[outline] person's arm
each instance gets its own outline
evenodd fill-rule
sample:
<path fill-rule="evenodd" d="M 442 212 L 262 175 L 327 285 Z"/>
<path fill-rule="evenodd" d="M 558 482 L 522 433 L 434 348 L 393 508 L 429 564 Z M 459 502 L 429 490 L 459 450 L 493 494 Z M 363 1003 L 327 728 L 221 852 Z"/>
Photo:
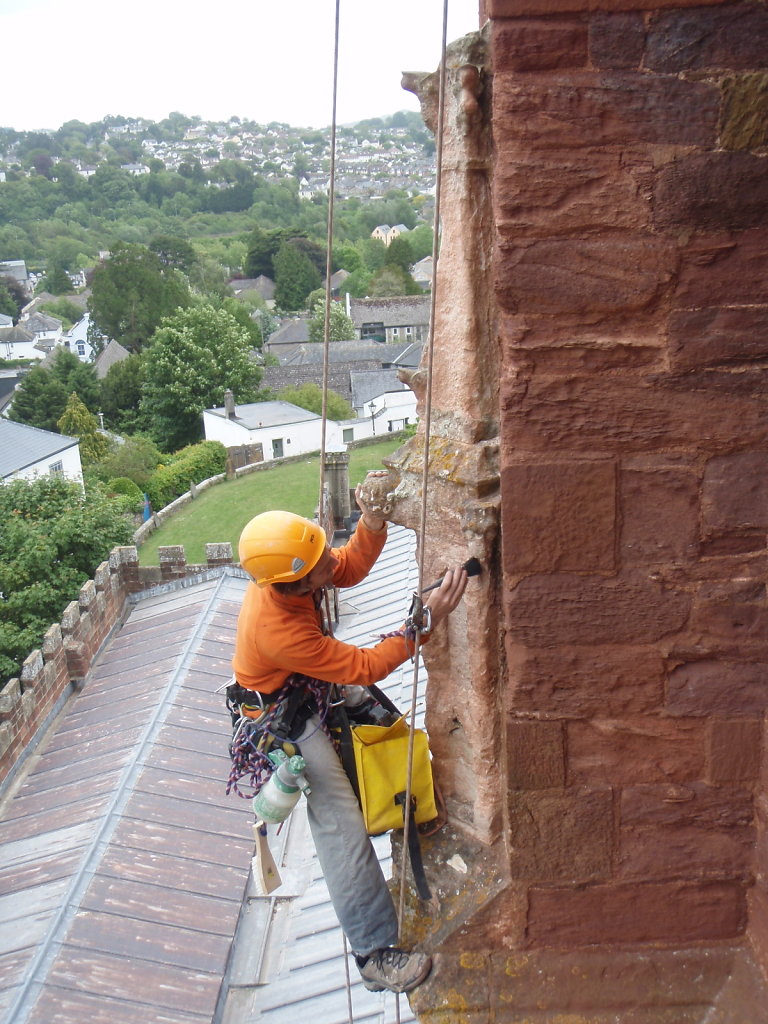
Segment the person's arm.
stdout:
<path fill-rule="evenodd" d="M 348 587 L 353 586 L 365 579 L 383 549 L 387 535 L 387 525 L 384 519 L 374 514 L 361 495 L 361 485 L 358 484 L 355 493 L 356 500 L 362 514 L 355 532 L 344 547 L 333 550 L 339 564 L 334 573 L 333 582 L 336 587 Z"/>

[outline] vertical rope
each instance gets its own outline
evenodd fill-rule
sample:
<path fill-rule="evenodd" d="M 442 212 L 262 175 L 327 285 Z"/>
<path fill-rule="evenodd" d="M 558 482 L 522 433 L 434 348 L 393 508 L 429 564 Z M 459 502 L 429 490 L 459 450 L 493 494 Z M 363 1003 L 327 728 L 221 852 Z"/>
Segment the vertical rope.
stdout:
<path fill-rule="evenodd" d="M 446 82 L 447 75 L 446 64 L 448 0 L 443 0 L 443 15 L 436 148 L 436 193 L 434 217 L 434 231 L 432 257 L 433 267 L 427 357 L 427 380 L 425 396 L 424 443 L 420 519 L 420 545 L 418 565 L 418 595 L 423 591 L 427 527 L 427 507 L 431 426 L 432 387 L 436 298 L 438 279 L 443 141 Z M 416 633 L 411 698 L 409 740 L 407 770 L 406 809 L 410 807 L 412 787 L 414 736 L 420 654 L 420 637 Z M 404 916 L 406 881 L 406 867 L 410 825 L 409 814 L 405 815 L 402 847 L 398 915 L 399 926 L 401 930 Z"/>
<path fill-rule="evenodd" d="M 329 373 L 329 348 L 332 252 L 333 245 L 336 155 L 338 68 L 340 9 L 340 0 L 336 0 L 335 10 L 332 113 L 331 128 L 331 145 L 328 208 L 326 254 L 325 304 L 323 354 L 323 372 L 321 422 L 320 472 L 319 497 L 320 521 L 325 527 L 325 466 L 327 423 L 327 400 Z"/>

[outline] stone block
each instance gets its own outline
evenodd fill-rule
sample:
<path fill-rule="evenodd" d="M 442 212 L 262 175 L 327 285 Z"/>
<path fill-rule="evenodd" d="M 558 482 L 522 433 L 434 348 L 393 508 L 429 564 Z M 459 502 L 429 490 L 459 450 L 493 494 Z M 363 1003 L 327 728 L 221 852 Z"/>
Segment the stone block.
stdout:
<path fill-rule="evenodd" d="M 766 605 L 766 589 L 763 581 L 737 580 L 732 583 L 711 583 L 703 584 L 694 602 L 690 624 L 690 631 L 703 652 L 711 650 L 715 641 L 737 644 L 755 643 L 762 646 L 768 639 L 768 609 Z"/>
<path fill-rule="evenodd" d="M 765 665 L 762 661 L 748 662 L 735 662 L 712 659 L 703 659 L 680 664 L 669 673 L 665 709 L 668 714 L 686 716 L 707 716 L 711 715 L 730 716 L 743 715 L 758 716 L 768 711 L 768 689 Z"/>
<path fill-rule="evenodd" d="M 534 241 L 501 242 L 497 250 L 495 291 L 501 308 L 511 312 L 557 315 L 624 313 L 643 310 L 653 305 L 672 278 L 673 259 L 671 252 L 658 237 L 636 233 L 606 234 L 601 236 L 552 238 Z"/>
<path fill-rule="evenodd" d="M 606 949 L 554 950 L 529 950 L 524 953 L 497 953 L 493 957 L 500 1012 L 497 1020 L 506 1024 L 511 1008 L 524 1016 L 544 1010 L 569 1016 L 547 1017 L 549 1024 L 591 1024 L 600 1010 L 614 1024 L 638 1020 L 630 1014 L 640 1006 L 660 1013 L 665 1007 L 678 1014 L 689 1005 L 700 1006 L 715 998 L 731 968 L 733 953 L 728 949 L 699 949 L 669 950 L 644 948 L 631 950 Z M 670 1024 L 680 1024 L 683 1018 L 669 1017 Z M 649 1020 L 659 1024 L 661 1019 L 653 1016 Z"/>
<path fill-rule="evenodd" d="M 670 365 L 674 372 L 744 362 L 768 357 L 768 306 L 712 307 L 694 310 L 673 311 L 669 318 L 667 330 Z"/>
<path fill-rule="evenodd" d="M 641 11 L 657 11 L 660 7 L 689 8 L 701 8 L 722 3 L 724 0 L 483 0 L 486 17 L 494 19 L 577 13 Z"/>
<path fill-rule="evenodd" d="M 649 223 L 650 206 L 644 190 L 638 187 L 638 177 L 643 177 L 644 155 L 630 151 L 618 152 L 588 147 L 583 149 L 538 149 L 533 145 L 524 147 L 517 145 L 513 151 L 502 150 L 494 170 L 494 206 L 499 239 L 519 244 L 521 235 L 548 235 L 552 233 L 554 216 L 558 234 L 580 231 L 594 234 L 598 228 L 614 231 L 619 228 L 635 231 L 644 229 Z"/>
<path fill-rule="evenodd" d="M 713 787 L 699 781 L 693 781 L 685 785 L 666 783 L 651 785 L 629 785 L 622 789 L 620 801 L 620 822 L 622 827 L 654 827 L 671 826 L 677 828 L 692 826 L 713 830 L 739 829 L 750 825 L 753 819 L 752 793 L 750 789 L 726 785 Z"/>
<path fill-rule="evenodd" d="M 768 11 L 760 4 L 746 3 L 724 3 L 720 8 L 673 11 L 663 11 L 651 20 L 648 30 L 644 66 L 649 70 L 670 74 L 708 69 L 754 70 L 768 66 Z"/>
<path fill-rule="evenodd" d="M 720 102 L 719 88 L 713 84 L 658 77 L 632 71 L 580 72 L 562 72 L 545 75 L 520 76 L 507 73 L 494 76 L 493 127 L 495 137 L 525 142 L 533 140 L 541 147 L 592 147 L 596 138 L 605 146 L 623 146 L 637 143 L 714 148 L 717 140 Z"/>
<path fill-rule="evenodd" d="M 532 648 L 509 643 L 507 647 L 507 710 L 561 718 L 621 717 L 660 709 L 664 696 L 665 664 L 659 652 L 650 647 L 632 646 L 602 646 L 583 648 L 566 645 L 550 649 Z"/>
<path fill-rule="evenodd" d="M 746 900 L 744 888 L 738 882 L 714 882 L 629 883 L 568 889 L 563 887 L 535 888 L 530 891 L 528 937 L 530 947 L 562 946 L 569 947 L 616 944 L 711 942 L 735 938 L 743 934 L 746 926 Z"/>
<path fill-rule="evenodd" d="M 564 732 L 562 723 L 554 721 L 537 721 L 509 718 L 507 724 L 508 788 L 514 790 L 543 789 L 561 787 L 565 784 L 565 765 Z"/>
<path fill-rule="evenodd" d="M 622 13 L 600 13 L 591 18 L 589 24 L 589 53 L 593 66 L 602 69 L 626 70 L 639 69 L 644 53 L 646 31 L 645 20 L 638 10 Z"/>
<path fill-rule="evenodd" d="M 757 227 L 768 223 L 768 157 L 740 151 L 689 154 L 668 164 L 659 171 L 653 194 L 653 216 L 655 225 L 661 229 L 691 228 L 698 231 L 735 230 Z"/>
<path fill-rule="evenodd" d="M 682 783 L 702 778 L 705 764 L 705 722 L 695 720 L 648 718 L 624 720 L 571 721 L 567 726 L 568 778 L 570 783 L 589 785 L 601 784 L 619 786 L 641 783 Z"/>
<path fill-rule="evenodd" d="M 506 520 L 511 527 L 502 534 L 504 572 L 511 573 L 559 571 L 610 572 L 615 568 L 616 472 L 614 462 L 605 460 L 596 462 L 577 461 L 544 463 L 537 462 L 508 465 L 501 472 L 501 488 Z"/>
<path fill-rule="evenodd" d="M 658 468 L 644 470 L 626 470 L 620 476 L 620 502 L 621 516 L 620 563 L 625 566 L 653 565 L 665 562 L 690 562 L 696 559 L 698 552 L 699 476 L 686 468 Z"/>
<path fill-rule="evenodd" d="M 727 531 L 753 528 L 768 529 L 768 450 L 756 451 L 741 451 L 709 460 L 705 469 L 702 493 L 702 518 L 705 531 Z"/>
<path fill-rule="evenodd" d="M 650 382 L 613 378 L 608 380 L 587 376 L 576 376 L 565 379 L 532 379 L 520 381 L 507 368 L 501 379 L 502 423 L 502 449 L 509 451 L 546 452 L 549 458 L 560 448 L 576 453 L 629 454 L 685 449 L 713 454 L 733 450 L 733 439 L 738 438 L 741 447 L 765 445 L 766 408 L 764 400 L 732 394 L 712 394 L 699 389 L 669 391 L 663 386 L 663 378 Z M 702 433 L 702 423 L 709 424 L 705 437 Z"/>
<path fill-rule="evenodd" d="M 510 841 L 509 866 L 514 879 L 531 879 L 538 882 L 561 881 L 584 883 L 606 880 L 611 876 L 614 841 L 614 816 L 612 791 L 607 787 L 599 790 L 575 789 L 560 793 L 549 791 L 511 793 L 509 801 Z"/>
<path fill-rule="evenodd" d="M 768 228 L 756 228 L 741 232 L 738 236 L 713 234 L 708 239 L 697 235 L 683 252 L 677 286 L 672 297 L 672 307 L 688 309 L 717 306 L 764 305 L 768 302 L 768 275 L 764 274 L 768 254 Z"/>
<path fill-rule="evenodd" d="M 762 746 L 762 720 L 757 718 L 721 719 L 716 718 L 708 720 L 707 780 L 713 784 L 737 782 L 753 782 L 759 777 Z"/>
<path fill-rule="evenodd" d="M 623 880 L 636 879 L 656 881 L 679 879 L 692 880 L 706 878 L 750 880 L 751 876 L 756 831 L 750 826 L 719 830 L 687 825 L 665 825 L 656 827 L 622 828 L 619 832 L 618 852 L 616 858 L 616 877 Z"/>
<path fill-rule="evenodd" d="M 581 21 L 559 20 L 555 21 L 515 19 L 495 25 L 492 35 L 492 58 L 494 75 L 506 72 L 522 73 L 570 68 L 585 68 L 587 64 L 587 26 Z"/>
<path fill-rule="evenodd" d="M 587 646 L 605 644 L 650 644 L 681 629 L 687 620 L 690 606 L 690 595 L 664 586 L 644 573 L 626 572 L 619 576 L 607 578 L 556 573 L 526 577 L 508 592 L 506 601 L 507 629 L 510 642 L 539 647 L 570 644 Z"/>
<path fill-rule="evenodd" d="M 768 144 L 768 74 L 760 72 L 727 78 L 722 82 L 723 110 L 721 125 L 721 147 L 730 150 L 761 150 Z"/>

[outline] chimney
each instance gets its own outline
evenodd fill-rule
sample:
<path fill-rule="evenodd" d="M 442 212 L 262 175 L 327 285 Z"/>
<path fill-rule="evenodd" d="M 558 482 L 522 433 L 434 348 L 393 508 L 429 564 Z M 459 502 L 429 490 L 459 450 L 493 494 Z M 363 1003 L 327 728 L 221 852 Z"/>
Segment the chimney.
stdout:
<path fill-rule="evenodd" d="M 233 392 L 229 389 L 227 389 L 224 394 L 224 402 L 225 418 L 230 419 L 236 418 L 236 412 Z"/>
<path fill-rule="evenodd" d="M 344 525 L 344 520 L 349 518 L 351 511 L 351 505 L 349 489 L 349 455 L 346 451 L 342 452 L 338 451 L 334 452 L 328 451 L 325 456 L 325 471 L 328 489 L 331 518 L 335 529 L 342 529 Z"/>

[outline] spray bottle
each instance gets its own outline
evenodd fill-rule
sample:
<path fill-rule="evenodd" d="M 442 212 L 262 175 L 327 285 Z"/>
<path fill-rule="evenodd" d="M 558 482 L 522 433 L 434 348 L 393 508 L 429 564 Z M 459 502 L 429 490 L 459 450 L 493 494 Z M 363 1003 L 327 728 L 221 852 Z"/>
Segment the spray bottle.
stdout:
<path fill-rule="evenodd" d="M 305 767 L 305 761 L 299 754 L 288 758 L 283 751 L 277 750 L 267 755 L 277 767 L 275 771 L 253 800 L 253 809 L 257 820 L 269 824 L 279 824 L 286 819 L 298 801 L 302 791 L 308 796 L 310 788 L 303 774 Z"/>

